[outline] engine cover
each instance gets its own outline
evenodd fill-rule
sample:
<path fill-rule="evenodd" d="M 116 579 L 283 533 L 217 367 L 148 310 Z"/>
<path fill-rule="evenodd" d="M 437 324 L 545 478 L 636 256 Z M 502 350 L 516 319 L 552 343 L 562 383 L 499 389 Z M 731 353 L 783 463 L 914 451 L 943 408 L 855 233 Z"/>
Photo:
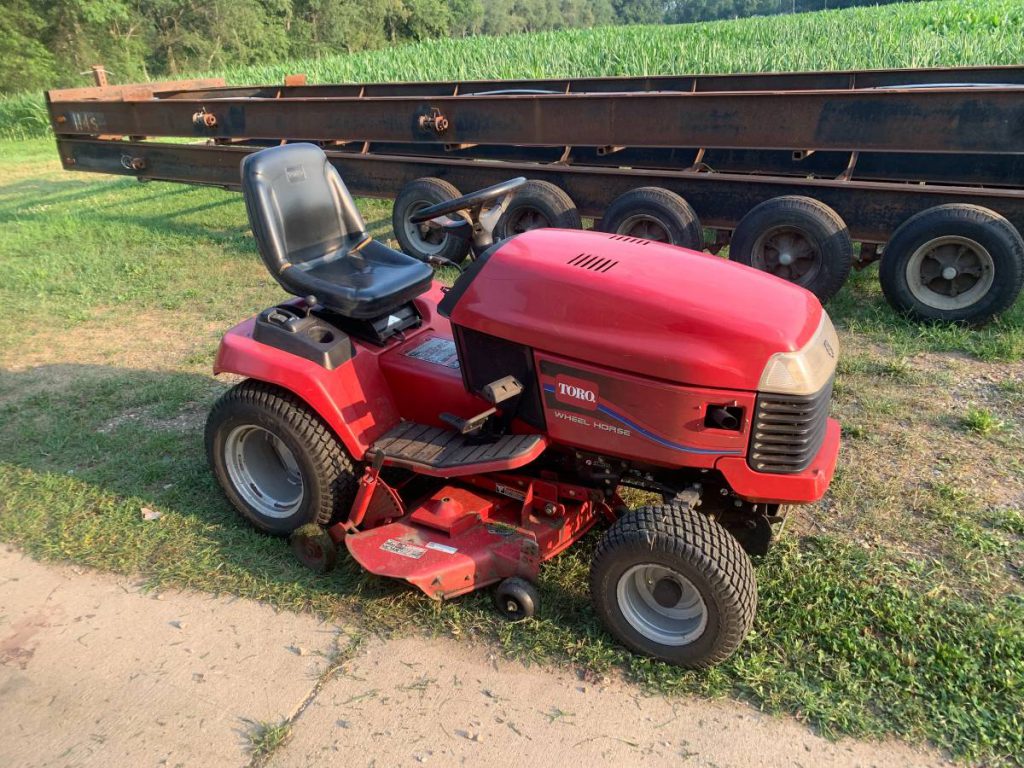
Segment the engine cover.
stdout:
<path fill-rule="evenodd" d="M 541 229 L 521 234 L 492 249 L 460 277 L 442 304 L 453 324 L 548 353 L 667 382 L 708 388 L 755 391 L 766 362 L 773 353 L 796 351 L 812 337 L 823 313 L 817 298 L 805 289 L 763 272 L 718 257 L 647 240 L 594 232 Z"/>

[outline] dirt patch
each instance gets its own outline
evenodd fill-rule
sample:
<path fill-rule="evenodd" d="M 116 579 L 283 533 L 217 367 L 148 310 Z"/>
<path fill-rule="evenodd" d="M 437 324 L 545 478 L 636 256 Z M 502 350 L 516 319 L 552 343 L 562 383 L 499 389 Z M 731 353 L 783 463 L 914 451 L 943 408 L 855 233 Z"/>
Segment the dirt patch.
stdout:
<path fill-rule="evenodd" d="M 456 765 L 719 766 L 785 766 L 806 765 L 899 767 L 947 765 L 935 751 L 919 750 L 897 742 L 869 743 L 845 739 L 830 743 L 791 718 L 771 717 L 738 703 L 648 695 L 614 675 L 595 680 L 585 679 L 569 670 L 530 666 L 504 659 L 484 647 L 447 639 L 406 638 L 373 643 L 345 664 L 340 674 L 329 681 L 294 724 L 289 742 L 275 752 L 267 764 L 274 768 L 340 764 L 359 754 L 366 765 Z"/>
<path fill-rule="evenodd" d="M 207 406 L 194 405 L 184 409 L 172 417 L 163 418 L 156 415 L 153 408 L 145 408 L 126 411 L 100 425 L 96 431 L 102 434 L 108 434 L 126 426 L 139 426 L 149 431 L 172 432 L 185 432 L 198 431 L 204 423 L 207 415 Z"/>
<path fill-rule="evenodd" d="M 180 312 L 156 310 L 131 313 L 128 319 L 116 308 L 102 308 L 91 313 L 88 319 L 71 328 L 40 328 L 34 332 L 31 343 L 0 350 L 0 367 L 13 371 L 22 371 L 46 364 L 109 365 L 131 369 L 158 369 L 181 368 L 193 355 L 210 350 L 207 366 L 211 364 L 219 336 L 227 329 L 223 322 L 207 320 L 197 317 L 187 333 L 182 332 Z"/>
<path fill-rule="evenodd" d="M 799 533 L 824 533 L 850 539 L 865 547 L 888 546 L 909 556 L 955 565 L 962 560 L 979 562 L 978 552 L 987 546 L 996 552 L 1002 547 L 1000 534 L 986 529 L 986 521 L 1004 511 L 1024 508 L 1024 468 L 1019 447 L 1024 443 L 1024 404 L 1006 395 L 1006 382 L 1024 381 L 1024 363 L 987 363 L 960 354 L 932 353 L 903 358 L 882 346 L 846 337 L 832 414 L 841 421 L 844 431 L 838 473 L 829 495 L 819 504 L 793 510 L 789 524 Z M 984 435 L 970 428 L 967 419 L 972 410 L 984 410 L 999 426 Z M 1017 589 L 1022 586 L 1012 567 L 1006 571 L 1003 587 Z"/>
<path fill-rule="evenodd" d="M 156 310 L 132 315 L 131 322 L 126 323 L 122 314 L 109 308 L 94 313 L 89 319 L 71 328 L 42 328 L 33 335 L 31 344 L 0 348 L 0 407 L 26 397 L 66 391 L 70 386 L 118 375 L 126 370 L 210 372 L 220 337 L 227 328 L 222 322 L 198 320 L 191 333 L 181 333 L 180 314 Z M 175 429 L 175 424 L 164 424 L 161 428 Z"/>

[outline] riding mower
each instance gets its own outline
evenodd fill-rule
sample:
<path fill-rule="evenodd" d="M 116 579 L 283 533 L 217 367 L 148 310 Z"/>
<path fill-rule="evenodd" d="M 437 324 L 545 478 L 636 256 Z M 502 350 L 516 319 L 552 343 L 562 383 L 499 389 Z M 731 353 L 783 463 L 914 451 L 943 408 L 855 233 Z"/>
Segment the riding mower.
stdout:
<path fill-rule="evenodd" d="M 316 145 L 290 144 L 255 152 L 242 162 L 242 188 L 256 244 L 269 271 L 292 297 L 227 331 L 217 355 L 214 371 L 246 377 L 214 405 L 205 430 L 209 461 L 230 502 L 258 530 L 289 538 L 301 561 L 321 572 L 333 567 L 341 547 L 367 572 L 406 581 L 434 599 L 450 599 L 493 584 L 497 611 L 512 620 L 532 617 L 540 607 L 535 583 L 541 565 L 578 541 L 595 525 L 608 525 L 593 554 L 590 577 L 593 607 L 613 637 L 632 650 L 690 668 L 719 664 L 737 649 L 753 621 L 757 589 L 749 555 L 765 552 L 782 504 L 815 502 L 827 491 L 838 454 L 839 426 L 827 416 L 839 342 L 828 316 L 812 293 L 773 276 L 716 257 L 638 238 L 575 230 L 537 229 L 493 244 L 492 229 L 523 179 L 516 179 L 420 210 L 415 220 L 471 242 L 474 258 L 448 289 L 433 278 L 433 266 L 372 240 L 339 174 Z M 623 497 L 645 497 L 655 501 L 631 510 Z"/>

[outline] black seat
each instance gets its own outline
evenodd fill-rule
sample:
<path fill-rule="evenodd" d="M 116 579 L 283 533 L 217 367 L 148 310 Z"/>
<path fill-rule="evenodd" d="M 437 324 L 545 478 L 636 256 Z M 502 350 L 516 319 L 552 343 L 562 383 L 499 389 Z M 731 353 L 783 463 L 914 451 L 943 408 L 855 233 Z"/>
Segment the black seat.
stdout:
<path fill-rule="evenodd" d="M 299 143 L 265 149 L 245 157 L 241 164 L 242 188 L 250 223 L 264 264 L 285 290 L 297 296 L 315 296 L 320 306 L 354 319 L 372 319 L 388 313 L 430 288 L 432 269 L 427 264 L 372 240 L 345 184 L 320 147 Z"/>

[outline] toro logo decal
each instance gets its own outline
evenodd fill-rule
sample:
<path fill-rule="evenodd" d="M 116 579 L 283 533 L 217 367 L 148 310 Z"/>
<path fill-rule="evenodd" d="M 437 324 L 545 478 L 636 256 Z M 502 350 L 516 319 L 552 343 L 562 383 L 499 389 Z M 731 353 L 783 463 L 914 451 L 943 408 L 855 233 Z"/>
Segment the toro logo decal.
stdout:
<path fill-rule="evenodd" d="M 596 383 L 582 380 L 562 375 L 558 375 L 555 382 L 555 397 L 557 401 L 590 410 L 596 410 L 599 397 L 599 389 Z"/>

